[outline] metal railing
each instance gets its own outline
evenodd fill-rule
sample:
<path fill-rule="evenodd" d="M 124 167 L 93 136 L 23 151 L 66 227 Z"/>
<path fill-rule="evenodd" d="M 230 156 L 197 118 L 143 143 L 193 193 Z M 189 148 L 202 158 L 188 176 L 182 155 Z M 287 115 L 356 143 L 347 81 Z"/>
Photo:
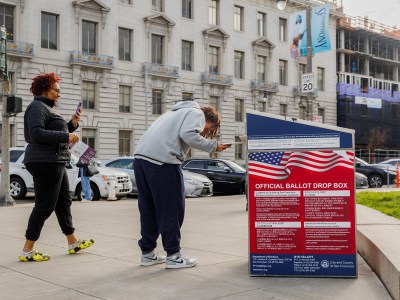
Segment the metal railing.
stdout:
<path fill-rule="evenodd" d="M 73 63 L 85 64 L 92 65 L 100 67 L 109 68 L 113 68 L 114 66 L 114 58 L 113 56 L 98 54 L 93 54 L 76 50 L 72 51 L 70 51 L 70 62 Z"/>
<path fill-rule="evenodd" d="M 164 77 L 177 78 L 180 76 L 180 71 L 179 67 L 166 65 L 158 64 L 159 63 L 145 62 L 147 63 L 143 63 L 143 73 L 146 74 Z"/>
<path fill-rule="evenodd" d="M 232 75 L 222 74 L 211 73 L 207 72 L 203 72 L 201 75 L 201 79 L 202 83 L 208 83 L 220 85 L 232 85 L 233 76 Z"/>
<path fill-rule="evenodd" d="M 276 82 L 260 80 L 252 80 L 251 83 L 251 89 L 254 90 L 265 90 L 271 92 L 279 92 L 279 84 Z"/>
<path fill-rule="evenodd" d="M 12 54 L 16 54 L 24 56 L 34 56 L 34 45 L 31 43 L 22 42 L 9 40 L 8 42 L 7 40 L 7 54 L 14 55 Z"/>
<path fill-rule="evenodd" d="M 357 16 L 358 17 L 346 16 L 338 20 L 338 25 L 346 28 L 353 29 L 362 29 L 396 39 L 400 40 L 400 30 L 394 26 L 389 26 L 375 21 L 368 18 Z"/>

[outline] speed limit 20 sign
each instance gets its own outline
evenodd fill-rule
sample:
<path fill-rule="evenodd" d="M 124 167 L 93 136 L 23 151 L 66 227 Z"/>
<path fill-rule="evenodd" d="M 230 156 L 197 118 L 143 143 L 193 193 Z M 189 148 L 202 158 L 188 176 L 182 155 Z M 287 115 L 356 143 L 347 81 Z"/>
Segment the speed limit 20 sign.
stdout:
<path fill-rule="evenodd" d="M 314 77 L 313 73 L 303 73 L 301 79 L 302 77 L 301 86 L 301 92 L 304 93 L 310 92 L 313 91 Z"/>

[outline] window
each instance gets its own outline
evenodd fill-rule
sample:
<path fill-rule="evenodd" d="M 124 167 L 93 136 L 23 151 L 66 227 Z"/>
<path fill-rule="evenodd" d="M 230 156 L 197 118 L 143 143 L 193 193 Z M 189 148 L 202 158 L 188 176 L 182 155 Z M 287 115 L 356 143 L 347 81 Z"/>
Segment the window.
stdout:
<path fill-rule="evenodd" d="M 205 166 L 205 161 L 201 160 L 192 160 L 194 161 L 189 161 L 185 166 L 185 168 L 190 169 L 203 169 L 207 168 Z"/>
<path fill-rule="evenodd" d="M 287 61 L 281 60 L 279 60 L 279 84 L 282 85 L 287 85 Z"/>
<path fill-rule="evenodd" d="M 156 11 L 163 12 L 164 10 L 163 0 L 152 0 L 152 9 Z"/>
<path fill-rule="evenodd" d="M 318 116 L 322 117 L 322 123 L 325 123 L 325 109 L 323 108 L 318 108 Z"/>
<path fill-rule="evenodd" d="M 219 25 L 219 1 L 217 0 L 209 0 L 209 24 L 215 25 Z"/>
<path fill-rule="evenodd" d="M 317 87 L 319 91 L 324 91 L 324 68 L 317 68 L 317 81 L 318 79 L 317 83 Z"/>
<path fill-rule="evenodd" d="M 369 114 L 369 109 L 367 105 L 361 104 L 360 107 L 360 115 L 363 116 L 368 116 Z"/>
<path fill-rule="evenodd" d="M 299 118 L 303 120 L 307 119 L 306 118 L 307 113 L 305 105 L 301 106 L 299 108 Z"/>
<path fill-rule="evenodd" d="M 17 92 L 17 82 L 15 72 L 12 72 L 8 71 L 8 79 L 11 85 L 11 91 L 10 89 L 9 93 L 14 94 L 18 93 Z M 2 102 L 2 98 L 4 97 L 0 97 L 0 103 Z"/>
<path fill-rule="evenodd" d="M 164 42 L 164 37 L 159 35 L 154 35 L 153 33 L 152 38 L 152 63 L 163 64 L 163 60 Z"/>
<path fill-rule="evenodd" d="M 130 86 L 126 86 L 120 85 L 119 88 L 119 112 L 130 112 L 130 106 L 131 92 L 131 88 Z"/>
<path fill-rule="evenodd" d="M 119 156 L 127 156 L 131 155 L 131 131 L 125 130 L 120 130 L 119 133 Z"/>
<path fill-rule="evenodd" d="M 10 40 L 14 40 L 14 7 L 9 5 L 1 4 L 0 5 L 0 24 L 4 25 L 7 31 L 7 39 Z"/>
<path fill-rule="evenodd" d="M 244 66 L 244 54 L 243 52 L 235 51 L 234 54 L 234 72 L 235 78 L 242 79 L 244 78 L 244 70 L 243 72 Z"/>
<path fill-rule="evenodd" d="M 235 99 L 235 121 L 238 122 L 243 122 L 244 118 L 244 100 L 242 99 Z"/>
<path fill-rule="evenodd" d="M 266 102 L 258 101 L 257 110 L 261 112 L 265 112 L 266 110 Z"/>
<path fill-rule="evenodd" d="M 82 94 L 83 108 L 86 109 L 95 109 L 96 89 L 96 82 L 84 81 L 82 83 Z"/>
<path fill-rule="evenodd" d="M 96 37 L 97 25 L 96 23 L 83 20 L 82 23 L 82 52 L 94 54 L 96 54 Z"/>
<path fill-rule="evenodd" d="M 266 15 L 265 13 L 257 12 L 257 32 L 259 36 L 265 36 L 265 27 Z"/>
<path fill-rule="evenodd" d="M 25 151 L 23 150 L 10 150 L 10 162 L 14 163 L 20 158 L 22 154 L 24 154 Z"/>
<path fill-rule="evenodd" d="M 132 4 L 132 0 L 119 0 L 120 3 L 127 4 Z"/>
<path fill-rule="evenodd" d="M 132 170 L 134 166 L 134 159 L 127 158 L 125 159 L 118 159 L 108 163 L 105 165 L 108 167 L 123 169 L 130 169 Z"/>
<path fill-rule="evenodd" d="M 155 115 L 161 115 L 162 113 L 162 107 L 163 91 L 161 90 L 153 90 L 152 93 L 152 114 Z"/>
<path fill-rule="evenodd" d="M 131 61 L 131 52 L 132 30 L 121 28 L 119 28 L 119 49 L 118 47 L 119 55 L 119 60 L 126 61 Z"/>
<path fill-rule="evenodd" d="M 53 14 L 42 12 L 41 15 L 41 47 L 44 48 L 57 50 L 57 42 L 58 20 L 58 16 Z"/>
<path fill-rule="evenodd" d="M 193 53 L 193 42 L 186 41 L 182 41 L 182 70 L 193 71 L 192 65 Z"/>
<path fill-rule="evenodd" d="M 287 20 L 282 18 L 279 18 L 279 40 L 282 41 L 286 41 L 287 39 Z"/>
<path fill-rule="evenodd" d="M 393 119 L 398 119 L 399 111 L 399 104 L 397 104 L 391 103 L 390 107 L 391 117 Z"/>
<path fill-rule="evenodd" d="M 305 120 L 307 116 L 307 97 L 303 96 L 300 97 L 299 108 L 299 118 Z"/>
<path fill-rule="evenodd" d="M 266 57 L 262 56 L 257 56 L 257 79 L 260 80 L 265 80 L 266 78 Z"/>
<path fill-rule="evenodd" d="M 243 145 L 241 144 L 235 144 L 235 159 L 243 159 Z M 238 137 L 240 136 L 235 136 L 235 142 L 241 142 L 240 138 Z"/>
<path fill-rule="evenodd" d="M 15 126 L 14 124 L 10 124 L 9 139 L 10 143 L 10 147 L 15 147 L 16 142 L 15 137 Z M 10 151 L 10 162 L 15 162 L 19 157 L 21 155 L 25 152 L 23 150 L 22 152 L 18 151 L 19 153 L 20 154 L 15 153 L 13 154 L 14 149 L 13 151 Z M 0 142 L 2 139 L 2 125 L 0 122 Z M 0 148 L 0 155 L 1 153 L 1 146 Z M 17 155 L 18 157 L 16 157 Z"/>
<path fill-rule="evenodd" d="M 287 104 L 282 104 L 281 102 L 280 107 L 280 113 L 278 113 L 282 116 L 287 116 Z"/>
<path fill-rule="evenodd" d="M 243 25 L 243 14 L 244 10 L 243 7 L 238 6 L 234 6 L 234 30 L 238 31 L 242 31 L 244 30 Z"/>
<path fill-rule="evenodd" d="M 209 49 L 209 72 L 217 74 L 218 72 L 219 53 L 219 48 L 217 47 L 210 46 Z"/>
<path fill-rule="evenodd" d="M 300 63 L 299 64 L 299 72 L 302 73 L 307 73 L 306 70 L 306 64 Z"/>
<path fill-rule="evenodd" d="M 218 112 L 219 110 L 219 97 L 215 96 L 210 96 L 210 106 L 214 107 Z"/>
<path fill-rule="evenodd" d="M 83 128 L 82 131 L 82 142 L 86 144 L 92 148 L 94 149 L 98 148 L 96 146 L 96 131 L 95 129 L 91 129 Z"/>
<path fill-rule="evenodd" d="M 188 93 L 184 92 L 183 94 L 182 92 L 182 100 L 185 101 L 192 101 L 193 99 L 193 93 Z"/>
<path fill-rule="evenodd" d="M 193 1 L 191 0 L 182 0 L 182 17 L 192 19 L 193 17 Z"/>

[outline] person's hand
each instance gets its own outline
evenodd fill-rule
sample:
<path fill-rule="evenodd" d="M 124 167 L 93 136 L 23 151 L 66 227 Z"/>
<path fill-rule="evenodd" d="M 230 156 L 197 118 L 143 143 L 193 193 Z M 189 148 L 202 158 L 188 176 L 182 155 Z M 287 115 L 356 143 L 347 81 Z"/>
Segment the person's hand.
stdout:
<path fill-rule="evenodd" d="M 223 144 L 219 141 L 218 140 L 217 149 L 216 147 L 216 152 L 220 152 L 230 147 L 231 147 L 232 144 Z"/>
<path fill-rule="evenodd" d="M 78 123 L 80 120 L 82 110 L 80 107 L 79 111 L 76 112 L 72 115 L 71 120 L 72 123 L 74 127 L 77 127 Z"/>
<path fill-rule="evenodd" d="M 69 143 L 72 143 L 73 144 L 78 142 L 80 138 L 79 137 L 77 134 L 73 133 L 69 133 Z"/>

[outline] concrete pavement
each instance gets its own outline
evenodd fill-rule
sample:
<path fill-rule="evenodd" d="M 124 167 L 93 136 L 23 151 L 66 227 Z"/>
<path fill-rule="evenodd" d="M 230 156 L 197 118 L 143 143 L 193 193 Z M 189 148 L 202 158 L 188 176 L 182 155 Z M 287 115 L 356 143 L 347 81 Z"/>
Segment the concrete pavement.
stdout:
<path fill-rule="evenodd" d="M 198 266 L 190 269 L 166 270 L 163 265 L 144 267 L 139 266 L 140 253 L 137 243 L 139 236 L 139 216 L 137 208 L 137 199 L 131 198 L 113 202 L 101 201 L 90 203 L 74 202 L 72 208 L 77 235 L 82 238 L 93 238 L 96 244 L 84 252 L 68 256 L 66 242 L 53 214 L 46 223 L 36 248 L 51 255 L 51 261 L 39 263 L 18 263 L 17 258 L 24 241 L 24 232 L 33 204 L 29 203 L 0 208 L 0 299 L 173 299 L 300 299 L 342 299 L 361 300 L 374 299 L 384 300 L 391 298 L 384 286 L 362 257 L 358 256 L 358 279 L 323 278 L 259 277 L 248 277 L 248 236 L 247 213 L 245 209 L 245 197 L 241 195 L 204 198 L 187 199 L 186 216 L 182 231 L 182 252 L 199 259 Z"/>

